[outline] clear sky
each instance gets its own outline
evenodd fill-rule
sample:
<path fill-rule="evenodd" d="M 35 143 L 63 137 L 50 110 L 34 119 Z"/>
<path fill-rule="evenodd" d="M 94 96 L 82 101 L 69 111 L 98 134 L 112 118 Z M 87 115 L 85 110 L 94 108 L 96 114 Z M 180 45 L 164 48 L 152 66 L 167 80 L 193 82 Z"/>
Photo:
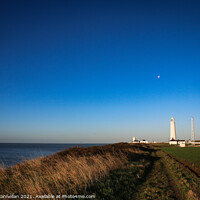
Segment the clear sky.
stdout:
<path fill-rule="evenodd" d="M 196 136 L 200 139 L 200 1 L 168 0 L 120 0 L 53 0 L 23 0 L 0 0 L 0 142 L 108 142 L 129 141 L 134 136 L 139 139 L 155 140 L 160 141 L 169 139 L 169 126 L 171 115 L 175 118 L 178 139 L 190 139 L 190 117 L 194 116 Z"/>

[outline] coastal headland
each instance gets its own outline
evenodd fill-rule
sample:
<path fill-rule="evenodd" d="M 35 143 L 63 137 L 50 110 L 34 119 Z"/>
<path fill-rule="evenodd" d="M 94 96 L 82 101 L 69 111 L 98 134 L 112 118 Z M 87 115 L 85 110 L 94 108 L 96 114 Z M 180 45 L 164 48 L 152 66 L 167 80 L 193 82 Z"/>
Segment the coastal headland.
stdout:
<path fill-rule="evenodd" d="M 8 168 L 2 168 L 0 171 L 0 194 L 2 198 L 14 195 L 17 199 L 22 197 L 35 199 L 48 198 L 60 198 L 65 199 L 70 195 L 74 197 L 96 199 L 178 199 L 199 199 L 200 195 L 200 188 L 199 167 L 197 162 L 193 165 L 190 160 L 188 162 L 170 152 L 179 151 L 174 147 L 145 144 L 118 143 L 103 146 L 85 147 L 73 147 L 46 157 L 42 157 L 24 162 Z M 192 152 L 199 151 L 199 148 L 187 147 L 192 148 Z"/>

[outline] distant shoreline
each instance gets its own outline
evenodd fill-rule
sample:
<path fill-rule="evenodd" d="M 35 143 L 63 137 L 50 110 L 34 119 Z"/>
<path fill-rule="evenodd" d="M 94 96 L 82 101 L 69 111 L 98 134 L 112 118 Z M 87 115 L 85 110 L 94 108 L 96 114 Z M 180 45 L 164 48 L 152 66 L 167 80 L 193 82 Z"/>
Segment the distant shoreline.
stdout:
<path fill-rule="evenodd" d="M 62 151 L 72 147 L 82 147 L 97 146 L 101 146 L 106 145 L 108 144 L 100 143 L 72 143 L 24 143 L 0 143 L 0 162 L 2 166 L 8 167 L 17 164 L 21 163 L 25 160 L 35 159 L 40 157 L 43 156 L 48 156 L 60 151 Z"/>

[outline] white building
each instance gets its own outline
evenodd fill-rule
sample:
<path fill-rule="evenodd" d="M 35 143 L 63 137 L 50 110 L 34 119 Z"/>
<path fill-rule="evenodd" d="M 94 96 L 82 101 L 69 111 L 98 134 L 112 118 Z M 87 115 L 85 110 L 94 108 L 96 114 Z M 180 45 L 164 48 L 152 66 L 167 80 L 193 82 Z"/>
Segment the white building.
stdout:
<path fill-rule="evenodd" d="M 172 145 L 179 145 L 181 147 L 185 147 L 185 140 L 180 140 L 176 138 L 176 132 L 175 121 L 173 117 L 171 117 L 170 124 L 170 139 L 169 144 Z"/>
<path fill-rule="evenodd" d="M 140 141 L 140 143 L 149 143 L 149 142 L 145 140 L 141 140 L 143 141 Z"/>
<path fill-rule="evenodd" d="M 172 140 L 176 140 L 176 134 L 175 121 L 173 117 L 171 117 L 170 124 L 170 142 Z"/>
<path fill-rule="evenodd" d="M 174 117 L 171 117 L 170 124 L 170 139 L 169 144 L 172 145 L 178 145 L 178 140 L 176 138 L 176 130 Z"/>
<path fill-rule="evenodd" d="M 141 141 L 136 139 L 136 137 L 133 137 L 133 140 L 130 142 L 128 143 L 150 143 L 148 141 L 144 140 Z"/>
<path fill-rule="evenodd" d="M 179 141 L 179 146 L 181 147 L 185 147 L 185 143 L 187 142 L 184 141 Z"/>
<path fill-rule="evenodd" d="M 170 140 L 169 143 L 171 145 L 177 145 L 178 143 L 178 141 L 176 140 Z"/>
<path fill-rule="evenodd" d="M 140 143 L 140 141 L 138 139 L 137 141 L 135 137 L 133 137 L 132 143 Z"/>

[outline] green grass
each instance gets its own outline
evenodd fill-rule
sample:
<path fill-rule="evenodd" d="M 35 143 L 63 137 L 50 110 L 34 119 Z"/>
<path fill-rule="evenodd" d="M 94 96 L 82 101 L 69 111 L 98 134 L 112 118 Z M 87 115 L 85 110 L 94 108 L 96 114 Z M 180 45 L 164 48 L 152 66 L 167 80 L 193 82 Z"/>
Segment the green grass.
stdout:
<path fill-rule="evenodd" d="M 184 148 L 176 147 L 162 147 L 161 149 L 167 153 L 168 153 L 180 160 L 188 162 L 195 165 L 196 167 L 200 167 L 200 147 L 188 147 Z"/>
<path fill-rule="evenodd" d="M 105 177 L 93 183 L 90 188 L 87 189 L 86 193 L 89 194 L 95 194 L 96 198 L 96 200 L 132 200 L 134 195 L 137 191 L 137 185 L 139 181 L 143 178 L 145 171 L 149 166 L 149 164 L 150 164 L 148 160 L 141 160 L 135 162 L 131 161 L 123 168 L 117 169 L 112 171 Z"/>
<path fill-rule="evenodd" d="M 163 159 L 156 154 L 155 153 L 155 158 L 153 167 L 149 174 L 148 173 L 144 182 L 143 182 L 139 188 L 139 193 L 138 191 L 134 199 L 143 200 L 152 199 L 157 200 L 161 200 L 159 199 L 166 200 L 171 200 L 176 199 L 176 195 L 169 179 L 169 176 L 163 163 Z"/>

